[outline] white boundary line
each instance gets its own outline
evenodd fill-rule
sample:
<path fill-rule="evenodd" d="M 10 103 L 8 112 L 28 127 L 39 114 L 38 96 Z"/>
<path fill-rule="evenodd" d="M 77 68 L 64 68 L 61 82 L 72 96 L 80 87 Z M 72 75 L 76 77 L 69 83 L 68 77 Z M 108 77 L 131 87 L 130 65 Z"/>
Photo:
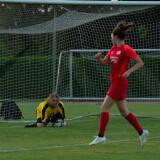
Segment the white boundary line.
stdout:
<path fill-rule="evenodd" d="M 38 150 L 44 150 L 58 148 L 72 147 L 77 146 L 87 146 L 88 145 L 89 147 L 89 143 L 84 143 L 86 144 L 74 144 L 70 145 L 56 146 L 47 147 L 37 148 L 27 149 L 23 148 L 25 149 L 10 150 L 0 150 L 0 153 L 17 152 L 19 151 L 23 151 Z M 120 140 L 106 141 L 108 143 L 125 142 L 126 141 L 135 141 L 140 139 L 138 138 L 134 138 L 136 139 L 132 139 Z M 158 137 L 150 137 L 147 139 L 160 139 L 160 136 L 156 136 Z"/>

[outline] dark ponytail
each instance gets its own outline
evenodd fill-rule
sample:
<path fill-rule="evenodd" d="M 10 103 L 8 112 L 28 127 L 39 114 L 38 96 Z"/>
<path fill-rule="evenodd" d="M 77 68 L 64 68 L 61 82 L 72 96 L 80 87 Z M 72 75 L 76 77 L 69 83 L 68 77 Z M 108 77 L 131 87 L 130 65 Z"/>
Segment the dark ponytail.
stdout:
<path fill-rule="evenodd" d="M 113 33 L 113 35 L 118 37 L 118 38 L 122 40 L 126 38 L 126 32 L 131 29 L 131 28 L 133 24 L 133 22 L 131 22 L 127 24 L 125 23 L 127 22 L 122 21 L 120 22 L 119 22 L 115 28 L 112 33 Z"/>

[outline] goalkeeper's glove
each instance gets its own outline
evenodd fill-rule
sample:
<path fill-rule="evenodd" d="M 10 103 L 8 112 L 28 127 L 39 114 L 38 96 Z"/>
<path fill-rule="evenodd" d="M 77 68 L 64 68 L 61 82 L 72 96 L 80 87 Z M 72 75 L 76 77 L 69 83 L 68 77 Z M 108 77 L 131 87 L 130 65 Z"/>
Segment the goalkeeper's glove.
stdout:
<path fill-rule="evenodd" d="M 65 120 L 64 119 L 64 117 L 58 110 L 57 114 L 56 114 L 53 116 L 51 116 L 51 120 L 49 121 L 54 122 L 59 119 Z"/>
<path fill-rule="evenodd" d="M 52 118 L 50 116 L 47 120 L 46 118 L 46 122 L 49 123 L 50 122 Z"/>
<path fill-rule="evenodd" d="M 51 122 L 55 122 L 56 120 L 60 119 L 64 120 L 65 117 L 58 111 L 57 114 L 56 114 L 52 116 L 47 119 L 46 120 L 47 123 Z"/>

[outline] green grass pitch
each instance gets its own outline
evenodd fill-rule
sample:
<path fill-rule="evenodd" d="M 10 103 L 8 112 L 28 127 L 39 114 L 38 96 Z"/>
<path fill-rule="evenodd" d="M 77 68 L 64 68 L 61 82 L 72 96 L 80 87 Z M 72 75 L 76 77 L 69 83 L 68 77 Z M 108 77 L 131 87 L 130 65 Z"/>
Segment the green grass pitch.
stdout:
<path fill-rule="evenodd" d="M 75 120 L 67 120 L 67 127 L 58 127 L 60 128 L 53 127 L 49 124 L 46 128 L 24 128 L 24 125 L 28 122 L 10 123 L 0 123 L 0 160 L 106 160 L 104 159 L 111 160 L 160 160 L 160 118 L 137 118 L 141 126 L 145 129 L 149 130 L 150 134 L 147 142 L 143 149 L 140 146 L 140 142 L 138 134 L 136 132 L 123 117 L 119 116 L 110 116 L 110 118 L 105 134 L 107 141 L 104 143 L 93 146 L 87 145 L 95 138 L 92 136 L 97 136 L 99 125 L 99 116 L 93 116 Z M 89 114 L 100 113 L 100 105 L 92 104 L 69 104 L 65 104 L 66 114 L 66 118 L 72 118 L 78 116 Z M 128 104 L 128 107 L 131 112 L 136 115 L 142 115 L 147 116 L 160 117 L 160 104 Z M 35 110 L 38 104 L 39 103 L 19 103 L 18 105 L 22 111 L 24 116 L 25 120 L 35 120 Z M 119 114 L 117 109 L 114 105 L 110 113 L 113 114 Z M 0 119 L 1 121 L 4 119 Z"/>

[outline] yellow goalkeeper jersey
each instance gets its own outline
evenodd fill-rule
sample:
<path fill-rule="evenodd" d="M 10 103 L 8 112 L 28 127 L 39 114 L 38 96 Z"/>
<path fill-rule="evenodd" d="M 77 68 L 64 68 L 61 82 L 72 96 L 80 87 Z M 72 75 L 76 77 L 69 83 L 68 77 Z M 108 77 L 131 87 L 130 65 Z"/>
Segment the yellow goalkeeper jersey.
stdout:
<path fill-rule="evenodd" d="M 53 109 L 51 107 L 47 102 L 48 101 L 43 101 L 45 102 L 40 103 L 36 110 L 37 115 L 37 119 L 41 118 L 41 120 L 46 119 L 56 114 L 57 112 L 58 114 L 58 110 L 65 118 L 64 106 L 62 102 L 60 101 L 58 105 Z"/>

